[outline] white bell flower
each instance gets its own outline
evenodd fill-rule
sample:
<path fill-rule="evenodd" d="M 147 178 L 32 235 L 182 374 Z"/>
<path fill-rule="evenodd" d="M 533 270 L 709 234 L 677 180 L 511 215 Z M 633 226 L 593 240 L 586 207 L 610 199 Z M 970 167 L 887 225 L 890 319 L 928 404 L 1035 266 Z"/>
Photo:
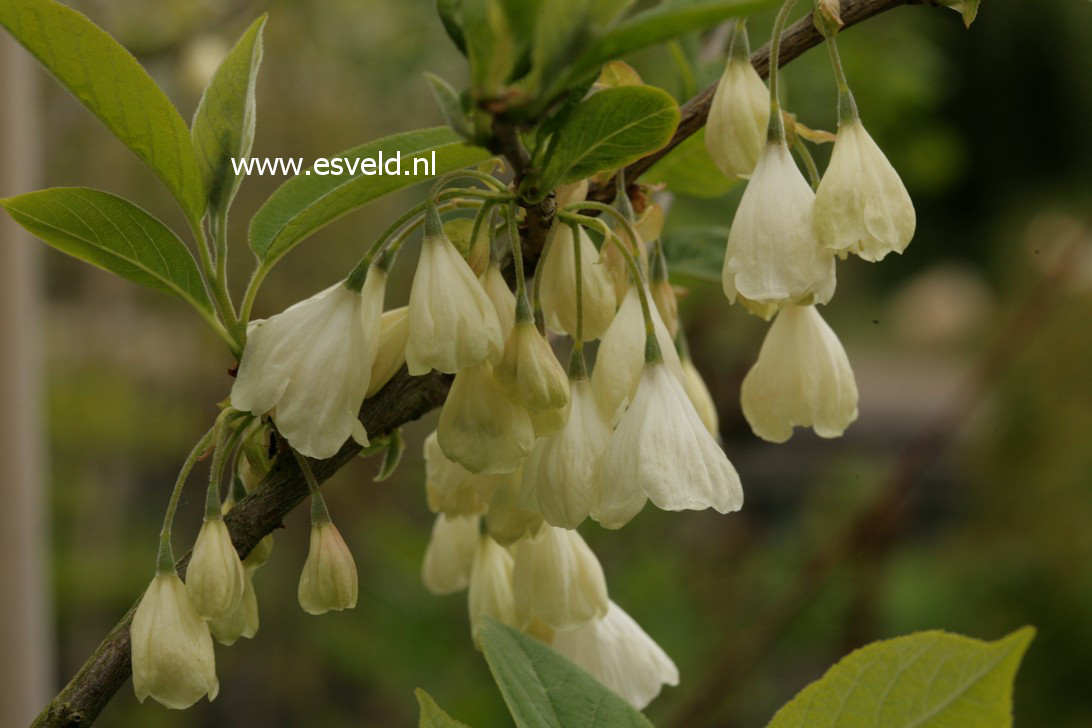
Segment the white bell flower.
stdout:
<path fill-rule="evenodd" d="M 538 411 L 563 408 L 569 402 L 569 385 L 568 378 L 548 341 L 538 330 L 533 322 L 528 320 L 516 323 L 507 341 L 501 360 L 494 370 L 494 375 L 512 399 L 529 411 Z"/>
<path fill-rule="evenodd" d="M 223 618 L 209 621 L 208 626 L 213 637 L 220 643 L 226 646 L 232 646 L 240 637 L 250 639 L 256 634 L 259 628 L 259 618 L 257 598 L 253 583 L 253 576 L 258 567 L 247 567 L 245 571 L 243 596 L 235 610 Z"/>
<path fill-rule="evenodd" d="M 570 403 L 560 408 L 529 412 L 534 433 L 537 438 L 547 437 L 555 434 L 563 428 L 568 419 Z"/>
<path fill-rule="evenodd" d="M 662 648 L 620 607 L 611 601 L 606 615 L 573 630 L 556 632 L 552 642 L 553 648 L 592 675 L 638 710 L 643 710 L 660 692 L 663 685 L 675 686 L 679 685 L 679 673 L 675 664 Z"/>
<path fill-rule="evenodd" d="M 384 312 L 380 319 L 379 343 L 372 367 L 366 398 L 372 397 L 389 382 L 405 363 L 405 348 L 408 335 L 408 307 L 404 306 Z"/>
<path fill-rule="evenodd" d="M 507 550 L 486 534 L 479 539 L 469 578 L 468 597 L 468 611 L 473 642 L 477 649 L 481 649 L 479 633 L 484 617 L 488 617 L 514 628 L 520 627 L 516 612 L 512 586 L 513 576 L 513 559 Z"/>
<path fill-rule="evenodd" d="M 781 310 L 768 332 L 755 364 L 742 382 L 741 404 L 744 415 L 756 435 L 771 442 L 785 442 L 791 437 L 794 426 L 811 426 L 819 436 L 829 438 L 841 436 L 846 428 L 857 418 L 858 391 L 848 357 L 836 334 L 822 318 L 814 306 L 787 306 Z"/>
<path fill-rule="evenodd" d="M 827 303 L 835 291 L 835 261 L 833 252 L 820 245 L 812 230 L 811 215 L 815 194 L 794 162 L 786 144 L 768 143 L 764 148 L 737 210 L 729 235 L 723 271 L 723 290 L 731 303 L 740 295 L 758 304 L 785 303 Z"/>
<path fill-rule="evenodd" d="M 596 473 L 599 461 L 609 442 L 611 430 L 610 425 L 587 379 L 578 379 L 570 382 L 571 408 L 567 423 L 557 435 L 540 439 L 524 464 L 522 489 L 528 498 L 532 499 L 547 522 L 554 526 L 575 529 L 588 515 L 592 507 L 598 500 Z"/>
<path fill-rule="evenodd" d="M 910 242 L 915 230 L 916 218 L 912 201 L 897 172 L 858 118 L 840 125 L 829 165 L 818 187 L 811 220 L 814 233 L 820 243 L 835 252 L 850 251 L 867 261 L 879 261 L 892 252 L 901 254 Z"/>
<path fill-rule="evenodd" d="M 627 403 L 631 401 L 642 374 L 646 342 L 646 333 L 641 304 L 637 288 L 631 286 L 610 327 L 600 343 L 592 376 L 592 387 L 604 412 L 612 423 L 616 420 Z M 674 343 L 656 308 L 652 306 L 650 311 L 661 352 L 667 367 L 681 382 L 684 377 Z"/>
<path fill-rule="evenodd" d="M 576 305 L 575 254 L 571 227 L 558 223 L 544 261 L 540 265 L 541 271 L 540 298 L 547 326 L 555 332 L 576 335 Z M 605 266 L 599 263 L 599 254 L 584 229 L 579 228 L 581 262 L 583 309 L 583 340 L 588 341 L 600 338 L 607 329 L 615 315 L 616 303 L 614 288 Z"/>
<path fill-rule="evenodd" d="M 361 293 L 353 292 L 340 283 L 268 319 L 252 323 L 231 395 L 232 407 L 259 415 L 272 411 L 278 430 L 299 453 L 319 460 L 334 455 L 350 436 L 366 444 L 367 435 L 357 416 L 369 385 L 371 369 L 377 350 L 386 276 L 374 267 L 369 271 Z"/>
<path fill-rule="evenodd" d="M 442 233 L 426 234 L 411 288 L 409 306 L 409 330 L 406 348 L 406 362 L 410 374 L 416 376 L 426 374 L 433 369 L 452 374 L 478 364 L 499 353 L 503 347 L 504 340 L 494 304 L 470 267 L 449 239 Z"/>
<path fill-rule="evenodd" d="M 439 595 L 451 594 L 467 588 L 471 569 L 477 549 L 480 536 L 480 518 L 476 516 L 450 518 L 440 513 L 435 520 L 422 564 L 422 581 L 429 592 Z"/>
<path fill-rule="evenodd" d="M 133 618 L 130 629 L 133 685 L 138 701 L 143 702 L 148 695 L 168 708 L 179 709 L 188 708 L 207 694 L 211 702 L 217 696 L 219 685 L 215 670 L 215 658 L 212 638 L 207 625 L 192 607 L 184 584 L 174 572 L 156 574 L 142 598 Z"/>
<path fill-rule="evenodd" d="M 305 613 L 319 615 L 332 610 L 342 610 L 356 607 L 358 592 L 358 575 L 351 552 L 335 526 L 327 520 L 313 523 L 311 527 L 309 550 L 298 586 L 298 600 Z"/>
<path fill-rule="evenodd" d="M 522 626 L 530 625 L 536 619 L 554 629 L 571 629 L 606 614 L 608 601 L 605 579 L 598 560 L 577 531 L 544 525 L 534 537 L 521 540 L 514 545 L 513 589 L 516 611 Z"/>
<path fill-rule="evenodd" d="M 191 603 L 198 615 L 207 620 L 223 618 L 235 611 L 241 602 L 245 586 L 244 569 L 223 519 L 218 516 L 214 518 L 204 520 L 195 543 L 192 556 L 187 568 L 186 587 Z"/>
<path fill-rule="evenodd" d="M 710 107 L 705 133 L 705 142 L 708 153 L 721 171 L 729 178 L 751 176 L 766 140 L 771 108 L 769 89 L 745 55 L 744 58 L 730 57 L 719 81 Z"/>
<path fill-rule="evenodd" d="M 494 476 L 474 474 L 445 456 L 439 444 L 437 434 L 434 430 L 426 439 L 424 445 L 427 501 L 430 511 L 452 517 L 479 515 L 485 513 L 494 491 L 500 481 Z"/>
<path fill-rule="evenodd" d="M 667 511 L 713 509 L 722 514 L 742 508 L 743 494 L 737 471 L 705 427 L 676 377 L 661 363 L 645 365 L 633 403 L 622 417 L 611 438 L 599 468 L 600 501 L 590 515 L 606 528 L 619 528 L 634 517 L 649 499 L 658 507 Z"/>
<path fill-rule="evenodd" d="M 437 432 L 440 447 L 448 458 L 474 473 L 506 473 L 515 470 L 534 444 L 535 436 L 530 418 L 526 410 L 511 400 L 493 374 L 492 366 L 487 360 L 459 371 L 455 378 L 441 412 Z"/>
<path fill-rule="evenodd" d="M 495 540 L 503 546 L 510 546 L 521 539 L 537 533 L 543 522 L 543 518 L 533 503 L 527 502 L 522 496 L 523 466 L 508 474 L 477 477 L 492 478 L 497 483 L 484 518 L 486 532 Z"/>

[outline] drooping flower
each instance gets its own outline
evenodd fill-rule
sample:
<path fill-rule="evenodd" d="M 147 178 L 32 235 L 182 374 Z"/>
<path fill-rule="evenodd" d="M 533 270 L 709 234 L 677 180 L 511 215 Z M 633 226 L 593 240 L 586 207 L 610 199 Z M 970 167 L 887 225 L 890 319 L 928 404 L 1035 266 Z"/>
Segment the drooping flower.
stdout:
<path fill-rule="evenodd" d="M 840 125 L 829 165 L 818 187 L 811 220 L 814 233 L 821 244 L 836 252 L 849 251 L 868 261 L 879 261 L 892 252 L 901 254 L 913 237 L 916 221 L 913 203 L 895 169 L 857 118 Z"/>
<path fill-rule="evenodd" d="M 441 412 L 438 427 L 438 443 L 446 456 L 474 473 L 504 473 L 514 471 L 533 446 L 535 437 L 530 418 L 526 410 L 511 400 L 493 375 L 492 366 L 487 360 L 459 371 L 455 378 Z"/>
<path fill-rule="evenodd" d="M 539 438 L 554 435 L 562 429 L 567 421 L 569 415 L 570 403 L 567 402 L 564 406 L 560 408 L 543 410 L 529 413 L 535 436 Z"/>
<path fill-rule="evenodd" d="M 494 372 L 495 377 L 513 400 L 529 411 L 538 411 L 563 408 L 569 402 L 569 389 L 568 378 L 547 340 L 538 330 L 531 320 L 516 323 L 507 341 L 503 355 Z"/>
<path fill-rule="evenodd" d="M 435 520 L 422 564 L 422 582 L 431 593 L 439 595 L 451 594 L 467 588 L 471 569 L 477 549 L 480 535 L 480 518 L 476 516 L 450 518 L 441 513 Z"/>
<path fill-rule="evenodd" d="M 649 287 L 651 299 L 655 305 L 661 319 L 664 323 L 669 335 L 673 340 L 677 334 L 679 325 L 678 298 L 674 286 L 665 278 L 652 281 Z"/>
<path fill-rule="evenodd" d="M 494 479 L 497 484 L 484 518 L 486 531 L 495 541 L 504 546 L 510 546 L 519 540 L 537 533 L 543 522 L 542 514 L 522 496 L 523 466 L 509 474 L 490 476 L 480 476 Z"/>
<path fill-rule="evenodd" d="M 332 610 L 342 610 L 355 607 L 358 593 L 358 575 L 351 552 L 335 526 L 329 520 L 321 520 L 311 525 L 309 552 L 301 576 L 298 589 L 298 600 L 305 613 L 319 615 Z"/>
<path fill-rule="evenodd" d="M 743 502 L 743 492 L 735 469 L 700 419 L 678 379 L 661 363 L 645 365 L 633 403 L 622 417 L 611 438 L 599 468 L 601 499 L 590 515 L 606 528 L 620 528 L 639 512 L 648 499 L 664 511 L 712 509 L 722 513 L 739 510 Z"/>
<path fill-rule="evenodd" d="M 184 584 L 174 572 L 156 574 L 144 595 L 134 615 L 130 629 L 133 683 L 137 698 L 141 702 L 149 696 L 169 708 L 178 709 L 188 708 L 207 694 L 211 702 L 217 696 L 219 685 L 215 670 L 215 658 L 212 639 L 207 625 L 192 607 Z"/>
<path fill-rule="evenodd" d="M 351 291 L 340 283 L 268 319 L 252 323 L 230 399 L 235 408 L 261 415 L 271 412 L 278 429 L 296 451 L 313 458 L 326 458 L 334 455 L 350 436 L 366 444 L 367 435 L 357 416 L 368 388 L 372 364 L 376 355 L 386 277 L 379 269 L 372 267 L 360 292 Z"/>
<path fill-rule="evenodd" d="M 379 345 L 372 367 L 369 386 L 365 398 L 372 397 L 389 382 L 405 363 L 405 349 L 408 336 L 408 307 L 404 306 L 383 312 L 380 321 Z"/>
<path fill-rule="evenodd" d="M 730 231 L 723 271 L 723 290 L 731 303 L 740 295 L 758 304 L 802 303 L 827 303 L 833 294 L 835 286 L 835 262 L 833 253 L 819 244 L 811 228 L 811 215 L 815 194 L 794 162 L 785 144 L 768 143 L 763 149 L 740 203 Z"/>
<path fill-rule="evenodd" d="M 679 682 L 678 669 L 661 647 L 622 609 L 611 600 L 606 615 L 572 630 L 555 632 L 552 645 L 557 651 L 584 669 L 638 710 L 643 710 L 659 693 L 663 685 L 676 686 Z"/>
<path fill-rule="evenodd" d="M 433 432 L 426 439 L 423 447 L 426 473 L 426 495 L 429 508 L 433 513 L 441 513 L 451 518 L 484 514 L 499 480 L 492 476 L 474 474 L 446 457 L 439 445 L 437 433 Z"/>
<path fill-rule="evenodd" d="M 426 374 L 433 369 L 452 374 L 480 363 L 502 350 L 504 341 L 496 310 L 492 302 L 470 267 L 442 231 L 426 230 L 420 257 L 413 281 L 410 295 L 406 362 L 410 374 L 416 376 Z"/>
<path fill-rule="evenodd" d="M 516 301 L 514 293 L 509 287 L 496 263 L 491 263 L 481 278 L 481 283 L 487 295 L 494 306 L 500 326 L 503 341 L 507 341 L 515 324 L 515 315 Z M 503 352 L 503 345 L 492 360 L 495 365 Z"/>
<path fill-rule="evenodd" d="M 498 544 L 489 535 L 481 535 L 469 577 L 468 608 L 472 637 L 476 648 L 481 649 L 479 634 L 484 617 L 488 617 L 514 628 L 519 628 L 512 587 L 513 573 L 513 559 L 506 549 Z"/>
<path fill-rule="evenodd" d="M 541 303 L 547 325 L 552 331 L 575 335 L 577 320 L 575 267 L 576 263 L 572 231 L 567 225 L 558 224 L 545 259 L 541 264 Z M 594 246 L 584 229 L 579 228 L 583 306 L 583 340 L 588 341 L 600 338 L 608 328 L 615 314 L 616 302 L 613 286 Z"/>
<path fill-rule="evenodd" d="M 522 627 L 537 619 L 554 629 L 571 629 L 606 614 L 608 602 L 605 578 L 598 560 L 577 531 L 544 525 L 534 537 L 519 541 L 514 547 L 513 589 L 516 612 Z"/>
<path fill-rule="evenodd" d="M 187 570 L 186 587 L 192 606 L 201 618 L 208 620 L 224 618 L 237 609 L 242 600 L 245 587 L 244 569 L 223 519 L 218 515 L 214 518 L 206 518 L 199 532 Z"/>
<path fill-rule="evenodd" d="M 596 472 L 598 464 L 610 438 L 610 425 L 589 382 L 586 378 L 571 381 L 571 408 L 567 423 L 557 435 L 540 439 L 523 465 L 523 492 L 532 499 L 547 522 L 554 526 L 574 529 L 585 519 L 598 499 Z"/>
<path fill-rule="evenodd" d="M 708 388 L 699 372 L 689 357 L 682 357 L 681 363 L 684 374 L 684 389 L 690 401 L 709 433 L 715 438 L 719 437 L 719 419 L 716 407 Z"/>
<path fill-rule="evenodd" d="M 253 576 L 258 567 L 247 567 L 245 571 L 243 596 L 235 610 L 223 618 L 209 621 L 208 626 L 213 637 L 220 643 L 227 646 L 234 644 L 240 637 L 250 639 L 256 634 L 259 628 L 259 618 L 257 598 L 253 583 Z"/>
<path fill-rule="evenodd" d="M 733 40 L 733 50 L 718 84 L 710 108 L 705 133 L 705 144 L 710 156 L 724 174 L 729 178 L 750 176 L 754 169 L 766 139 L 771 107 L 769 90 L 749 60 L 745 33 Z M 736 44 L 743 44 L 741 49 Z"/>
<path fill-rule="evenodd" d="M 600 344 L 592 377 L 592 385 L 603 411 L 611 422 L 615 421 L 627 402 L 631 400 L 640 379 L 643 366 L 646 341 L 646 330 L 638 290 L 631 286 L 615 318 Z M 682 382 L 683 374 L 674 343 L 654 305 L 650 311 L 659 345 L 666 365 Z"/>
<path fill-rule="evenodd" d="M 785 442 L 791 437 L 794 426 L 811 426 L 820 437 L 839 437 L 857 417 L 858 391 L 848 358 L 836 334 L 822 318 L 814 306 L 787 306 L 781 310 L 768 332 L 755 364 L 745 377 L 742 385 L 741 404 L 745 416 L 755 434 L 769 442 Z"/>

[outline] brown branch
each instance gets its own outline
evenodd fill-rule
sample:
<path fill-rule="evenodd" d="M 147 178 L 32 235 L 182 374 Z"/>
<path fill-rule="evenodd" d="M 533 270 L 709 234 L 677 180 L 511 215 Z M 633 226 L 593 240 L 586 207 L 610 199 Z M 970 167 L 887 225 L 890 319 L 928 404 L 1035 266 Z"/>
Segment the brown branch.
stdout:
<path fill-rule="evenodd" d="M 129 627 L 137 605 L 135 603 L 107 636 L 71 681 L 49 704 L 31 727 L 70 728 L 89 726 L 131 675 Z M 244 556 L 265 536 L 281 526 L 283 518 L 308 496 L 309 489 L 293 457 L 278 457 L 272 470 L 259 488 L 238 503 L 224 518 L 240 556 Z M 409 377 L 404 368 L 378 394 L 364 403 L 360 417 L 373 437 L 385 434 L 439 406 L 444 401 L 451 381 L 451 376 L 435 373 L 422 377 Z M 350 439 L 334 457 L 311 463 L 316 478 L 322 483 L 358 454 L 360 446 Z M 179 561 L 180 574 L 184 575 L 188 554 Z"/>
<path fill-rule="evenodd" d="M 634 182 L 645 172 L 678 145 L 705 126 L 717 84 L 714 83 L 681 106 L 681 120 L 674 135 L 666 146 L 626 167 L 625 178 L 630 183 Z M 816 30 L 810 13 L 789 27 L 783 35 L 779 66 L 783 66 L 813 47 L 823 42 L 823 36 Z M 844 29 L 898 6 L 908 4 L 920 4 L 929 0 L 842 0 L 841 16 L 844 23 Z M 769 73 L 769 45 L 765 44 L 751 55 L 751 61 L 760 75 L 765 79 Z M 615 198 L 615 185 L 614 180 L 589 192 L 588 199 L 608 203 Z"/>

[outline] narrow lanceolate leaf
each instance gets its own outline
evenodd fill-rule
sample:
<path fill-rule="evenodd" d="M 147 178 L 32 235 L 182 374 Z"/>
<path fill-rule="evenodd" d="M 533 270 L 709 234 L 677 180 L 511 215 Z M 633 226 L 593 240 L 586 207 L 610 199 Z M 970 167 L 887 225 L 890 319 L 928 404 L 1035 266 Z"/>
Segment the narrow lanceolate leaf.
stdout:
<path fill-rule="evenodd" d="M 679 121 L 680 113 L 676 101 L 663 90 L 647 86 L 628 86 L 605 89 L 592 95 L 576 107 L 556 134 L 540 175 L 526 178 L 520 191 L 533 201 L 541 200 L 556 185 L 576 181 L 602 171 L 619 168 L 661 148 L 669 141 Z"/>
<path fill-rule="evenodd" d="M 344 170 L 342 174 L 302 174 L 290 179 L 278 188 L 255 214 L 250 226 L 250 246 L 264 266 L 269 266 L 309 235 L 345 214 L 377 198 L 427 179 L 488 159 L 492 155 L 483 149 L 466 145 L 453 130 L 447 127 L 435 127 L 390 136 L 345 151 L 333 156 Z M 363 159 L 378 159 L 380 153 L 393 171 L 396 155 L 400 160 L 399 174 L 376 174 L 376 168 L 363 165 Z M 415 163 L 416 159 L 429 161 L 427 173 L 424 162 Z"/>
<path fill-rule="evenodd" d="M 672 192 L 697 199 L 713 199 L 723 196 L 735 186 L 736 180 L 727 178 L 716 166 L 708 154 L 705 144 L 705 127 L 685 140 L 642 175 L 642 181 L 650 183 L 662 183 Z"/>
<path fill-rule="evenodd" d="M 582 669 L 539 641 L 487 618 L 480 632 L 483 651 L 491 671 L 518 728 L 651 728 L 651 724 L 644 716 Z"/>
<path fill-rule="evenodd" d="M 425 75 L 445 121 L 453 130 L 461 136 L 468 139 L 472 137 L 473 133 L 472 125 L 463 107 L 459 94 L 447 81 L 440 77 L 426 72 Z"/>
<path fill-rule="evenodd" d="M 44 65 L 46 69 L 155 172 L 179 201 L 192 223 L 203 217 L 206 201 L 203 179 L 197 168 L 187 126 L 168 98 L 129 52 L 82 14 L 52 0 L 1 0 L 0 5 L 0 23 Z"/>
<path fill-rule="evenodd" d="M 871 644 L 850 654 L 808 687 L 776 714 L 769 728 L 1004 728 L 1012 725 L 1012 694 L 1014 678 L 1023 655 L 1034 636 L 1034 629 L 1027 626 L 993 643 L 938 631 L 923 632 Z"/>
<path fill-rule="evenodd" d="M 192 256 L 180 239 L 156 218 L 127 200 L 103 191 L 85 188 L 51 188 L 0 200 L 0 204 L 25 229 L 59 250 L 137 283 L 175 294 L 204 312 L 211 312 L 211 304 Z"/>
<path fill-rule="evenodd" d="M 453 718 L 437 705 L 433 698 L 425 691 L 419 688 L 415 692 L 420 707 L 419 728 L 468 728 L 465 724 Z"/>
<path fill-rule="evenodd" d="M 241 159 L 249 157 L 254 138 L 256 117 L 255 102 L 255 86 L 263 51 L 262 32 L 268 16 L 262 15 L 248 28 L 222 63 L 204 91 L 193 121 L 191 136 L 195 155 L 208 195 L 209 210 L 215 215 L 225 215 L 243 178 L 235 174 L 231 159 Z"/>

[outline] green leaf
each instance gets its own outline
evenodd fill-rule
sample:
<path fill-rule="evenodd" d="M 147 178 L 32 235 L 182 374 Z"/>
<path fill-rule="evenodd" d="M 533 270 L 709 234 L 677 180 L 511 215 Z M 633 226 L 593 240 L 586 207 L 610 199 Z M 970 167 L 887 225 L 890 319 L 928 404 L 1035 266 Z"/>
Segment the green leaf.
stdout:
<path fill-rule="evenodd" d="M 459 50 L 466 56 L 466 40 L 462 29 L 461 10 L 462 0 L 436 0 L 436 6 L 437 12 L 445 31 Z"/>
<path fill-rule="evenodd" d="M 425 77 L 429 84 L 445 122 L 460 136 L 469 139 L 474 135 L 471 123 L 462 104 L 459 93 L 443 78 L 426 72 Z"/>
<path fill-rule="evenodd" d="M 0 200 L 1 204 L 18 223 L 52 247 L 134 282 L 178 295 L 202 312 L 211 314 L 211 304 L 192 256 L 180 239 L 157 219 L 129 201 L 106 192 L 85 188 L 50 188 Z"/>
<path fill-rule="evenodd" d="M 429 694 L 419 687 L 415 692 L 420 708 L 419 728 L 468 728 L 465 724 L 453 718 L 440 708 Z"/>
<path fill-rule="evenodd" d="M 651 724 L 644 716 L 582 669 L 539 641 L 486 617 L 479 634 L 486 660 L 518 728 L 651 728 Z"/>
<path fill-rule="evenodd" d="M 347 160 L 344 173 L 339 175 L 299 175 L 283 183 L 255 214 L 250 226 L 250 246 L 264 266 L 268 267 L 309 235 L 343 215 L 377 198 L 438 175 L 488 159 L 491 155 L 485 150 L 464 144 L 449 127 L 435 127 L 390 136 L 341 152 L 334 159 Z M 401 160 L 401 175 L 364 175 L 362 164 L 356 164 L 353 174 L 348 172 L 348 165 L 365 158 L 377 159 L 380 152 L 387 161 L 399 153 Z M 417 175 L 412 160 L 422 158 L 432 161 L 434 153 L 435 165 L 430 174 Z"/>
<path fill-rule="evenodd" d="M 663 90 L 647 86 L 628 86 L 601 90 L 583 101 L 575 108 L 557 132 L 540 175 L 527 177 L 520 191 L 532 201 L 540 200 L 557 185 L 580 180 L 602 171 L 622 167 L 664 146 L 670 139 L 679 121 L 680 115 L 677 102 Z"/>
<path fill-rule="evenodd" d="M 668 190 L 681 195 L 698 199 L 712 199 L 724 196 L 735 186 L 737 180 L 729 179 L 718 169 L 706 150 L 705 141 L 705 127 L 691 135 L 642 175 L 642 180 L 649 183 L 664 183 Z"/>
<path fill-rule="evenodd" d="M 190 143 L 189 130 L 172 103 L 129 52 L 85 16 L 53 0 L 1 0 L 0 5 L 0 23 L 64 86 L 155 172 L 181 204 L 192 224 L 199 222 L 205 212 L 206 196 Z"/>
<path fill-rule="evenodd" d="M 196 159 L 207 189 L 210 214 L 225 216 L 244 176 L 235 174 L 231 159 L 243 159 L 249 157 L 254 138 L 256 117 L 255 100 L 255 84 L 263 53 L 262 32 L 268 16 L 263 14 L 246 31 L 220 65 L 216 73 L 204 91 L 193 120 L 191 136 Z"/>
<path fill-rule="evenodd" d="M 662 238 L 662 243 L 672 279 L 684 281 L 688 279 L 717 283 L 721 282 L 723 264 L 729 229 L 723 226 L 697 226 L 665 232 Z"/>
<path fill-rule="evenodd" d="M 516 43 L 506 11 L 501 0 L 463 0 L 461 8 L 462 29 L 466 39 L 467 55 L 470 64 L 472 89 L 476 98 L 485 99 L 497 97 L 502 93 L 503 85 L 516 61 L 517 53 Z"/>
<path fill-rule="evenodd" d="M 819 680 L 810 685 L 776 714 L 768 728 L 901 728 L 905 727 L 1000 728 L 1012 725 L 1012 692 L 1014 676 L 1036 630 L 1027 626 L 995 642 L 986 642 L 939 631 L 922 632 L 865 646 L 840 661 Z"/>

